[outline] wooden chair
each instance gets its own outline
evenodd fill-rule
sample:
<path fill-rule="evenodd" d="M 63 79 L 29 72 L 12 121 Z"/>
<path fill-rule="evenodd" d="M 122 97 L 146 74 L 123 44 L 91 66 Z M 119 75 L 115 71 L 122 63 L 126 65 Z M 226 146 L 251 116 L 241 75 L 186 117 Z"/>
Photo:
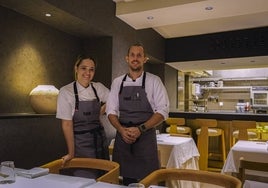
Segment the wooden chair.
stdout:
<path fill-rule="evenodd" d="M 254 129 L 256 129 L 256 121 L 237 120 L 236 120 L 232 120 L 232 129 L 236 131 L 233 131 L 232 140 L 230 142 L 233 146 L 237 140 L 245 140 L 254 139 L 258 139 L 258 135 L 257 132 L 254 132 Z"/>
<path fill-rule="evenodd" d="M 211 137 L 220 136 L 221 140 L 221 156 L 223 163 L 226 159 L 225 142 L 224 130 L 223 130 L 219 128 L 214 128 L 217 127 L 217 120 L 213 119 L 196 119 L 196 121 L 197 125 L 202 127 L 196 130 L 196 134 L 198 135 L 197 142 L 197 146 L 200 154 L 199 163 L 199 168 L 202 170 L 208 170 L 208 166 L 209 148 L 209 137 Z"/>
<path fill-rule="evenodd" d="M 183 180 L 197 182 L 204 183 L 221 186 L 227 188 L 241 188 L 241 182 L 239 179 L 232 176 L 221 174 L 220 173 L 204 171 L 187 169 L 160 169 L 153 172 L 140 181 L 146 188 L 150 186 L 151 185 L 159 185 L 159 183 L 162 183 L 167 181 L 176 180 Z"/>
<path fill-rule="evenodd" d="M 115 138 L 113 138 L 110 143 L 108 147 L 109 153 L 110 161 L 112 161 L 113 150 L 114 146 Z"/>
<path fill-rule="evenodd" d="M 238 176 L 242 183 L 244 183 L 246 179 L 247 180 L 251 180 L 255 181 L 268 183 L 268 177 L 263 176 L 259 175 L 260 174 L 262 174 L 264 172 L 268 172 L 268 162 L 266 163 L 258 162 L 248 161 L 242 158 L 240 160 L 239 170 L 239 174 Z M 246 173 L 246 170 L 260 171 L 259 172 L 258 175 L 250 175 Z"/>
<path fill-rule="evenodd" d="M 106 182 L 108 183 L 119 184 L 119 164 L 115 162 L 107 160 L 91 158 L 73 158 L 73 159 L 66 163 L 66 164 L 63 168 L 62 165 L 62 159 L 58 159 L 56 160 L 43 165 L 40 167 L 47 168 L 48 168 L 50 173 L 59 174 L 61 169 L 74 168 L 84 168 L 97 169 L 106 171 L 108 172 L 95 180 L 97 181 Z"/>
<path fill-rule="evenodd" d="M 167 118 L 164 122 L 170 126 L 166 128 L 166 132 L 172 134 L 188 135 L 192 136 L 192 131 L 190 127 L 185 126 L 185 118 Z M 174 129 L 176 130 L 173 130 Z"/>

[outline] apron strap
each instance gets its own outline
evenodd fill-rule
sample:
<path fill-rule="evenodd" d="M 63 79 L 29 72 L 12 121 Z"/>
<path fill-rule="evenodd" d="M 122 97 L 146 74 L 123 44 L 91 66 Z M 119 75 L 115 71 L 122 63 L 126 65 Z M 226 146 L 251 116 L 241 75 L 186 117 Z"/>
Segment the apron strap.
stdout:
<path fill-rule="evenodd" d="M 75 97 L 75 111 L 78 111 L 79 107 L 79 101 L 77 88 L 76 84 L 76 80 L 73 84 L 74 91 Z"/>
<path fill-rule="evenodd" d="M 93 87 L 93 83 L 91 83 L 92 88 L 96 97 L 98 102 L 100 102 L 100 100 L 97 94 L 97 92 L 94 86 Z"/>
<path fill-rule="evenodd" d="M 77 88 L 76 82 L 74 82 L 73 85 L 75 97 L 75 110 L 78 111 L 79 107 L 79 100 Z M 91 83 L 92 88 L 94 93 L 96 97 L 98 102 L 100 101 L 99 96 L 98 98 L 97 92 L 94 86 L 93 87 L 93 83 Z"/>
<path fill-rule="evenodd" d="M 145 86 L 146 74 L 146 73 L 145 71 L 144 73 L 142 83 L 142 87 L 144 90 Z"/>
<path fill-rule="evenodd" d="M 123 82 L 126 81 L 127 74 L 126 74 L 123 79 L 120 86 L 119 94 L 121 94 L 123 87 Z"/>
<path fill-rule="evenodd" d="M 121 94 L 123 87 L 123 82 L 126 81 L 127 74 L 126 74 L 123 79 L 120 86 L 119 94 Z M 146 74 L 146 73 L 145 71 L 144 73 L 142 83 L 142 87 L 144 90 L 145 86 Z"/>

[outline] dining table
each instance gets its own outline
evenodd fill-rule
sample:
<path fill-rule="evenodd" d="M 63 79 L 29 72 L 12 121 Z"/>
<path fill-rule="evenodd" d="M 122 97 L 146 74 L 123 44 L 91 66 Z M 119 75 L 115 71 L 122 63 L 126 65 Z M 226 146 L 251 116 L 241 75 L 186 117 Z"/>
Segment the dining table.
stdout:
<path fill-rule="evenodd" d="M 268 188 L 268 183 L 253 181 L 249 180 L 245 180 L 244 185 L 243 183 L 243 188 Z"/>
<path fill-rule="evenodd" d="M 228 174 L 239 173 L 239 167 L 240 159 L 242 156 L 245 160 L 257 162 L 262 162 L 266 163 L 268 159 L 268 145 L 266 142 L 256 141 L 239 140 L 230 150 L 228 154 L 227 158 L 224 164 L 221 172 L 225 174 Z M 262 174 L 266 174 L 263 171 Z"/>
<path fill-rule="evenodd" d="M 192 138 L 172 136 L 169 134 L 157 134 L 157 143 L 159 151 L 160 151 L 161 165 L 167 168 L 195 169 L 198 170 L 199 168 L 198 163 L 199 153 L 196 146 L 194 141 Z M 32 188 L 57 188 L 61 187 L 68 188 L 79 188 L 83 187 L 88 188 L 123 188 L 128 186 L 112 184 L 103 182 L 98 182 L 94 179 L 70 176 L 65 175 L 49 173 L 35 178 L 23 177 L 25 176 L 16 175 L 16 182 L 9 184 L 0 184 L 0 188 L 25 188 L 23 187 Z M 186 183 L 189 185 L 189 182 L 177 181 L 172 181 L 171 183 L 172 187 L 178 187 Z M 159 187 L 157 186 L 151 186 L 154 187 Z"/>
<path fill-rule="evenodd" d="M 88 186 L 96 183 L 96 180 L 87 178 L 77 177 L 50 173 L 45 175 L 34 178 L 29 178 L 17 175 L 14 183 L 6 184 L 0 184 L 0 188 L 79 188 Z"/>
<path fill-rule="evenodd" d="M 199 153 L 196 145 L 192 137 L 186 137 L 174 136 L 164 133 L 166 134 L 158 134 L 157 137 L 157 146 L 160 153 L 161 167 L 164 168 L 169 168 L 190 169 L 194 169 L 198 170 L 199 168 L 198 162 L 199 158 Z"/>
<path fill-rule="evenodd" d="M 199 157 L 200 155 L 196 145 L 192 137 L 188 137 L 174 136 L 170 134 L 164 133 L 157 135 L 157 146 L 160 153 L 160 157 L 161 167 L 164 168 L 190 169 L 199 170 L 199 163 L 198 165 Z M 183 181 L 177 181 L 173 180 L 167 182 L 168 187 L 194 187 L 196 188 L 200 186 L 197 182 Z"/>
<path fill-rule="evenodd" d="M 38 176 L 40 177 L 31 178 L 23 176 L 18 175 L 16 176 L 16 180 L 14 183 L 6 184 L 0 184 L 0 188 L 127 188 L 128 186 L 103 182 L 98 182 L 94 179 L 80 177 L 68 176 L 69 175 L 55 174 L 49 173 L 49 174 Z M 152 185 L 148 187 L 151 188 L 167 188 L 163 186 L 158 186 Z"/>
<path fill-rule="evenodd" d="M 256 141 L 239 140 L 230 150 L 228 154 L 227 158 L 223 166 L 221 173 L 236 176 L 236 178 L 239 174 L 240 157 L 241 158 L 245 159 L 244 160 L 256 162 L 262 162 L 267 163 L 268 159 L 268 145 L 266 142 Z M 248 180 L 247 181 L 247 178 L 243 184 L 243 188 L 267 188 L 268 184 L 266 183 L 256 181 Z M 268 179 L 268 172 L 264 172 L 251 170 L 246 170 L 247 177 L 248 176 L 260 176 L 265 178 L 267 177 Z"/>
<path fill-rule="evenodd" d="M 92 184 L 91 184 L 84 187 L 82 188 L 126 188 L 129 186 L 122 185 L 114 184 L 103 182 L 97 182 Z"/>
<path fill-rule="evenodd" d="M 130 188 L 131 186 L 120 185 L 114 184 L 103 182 L 97 182 L 95 183 L 94 183 L 84 187 L 82 188 L 125 188 L 129 187 Z M 147 188 L 167 188 L 169 187 L 155 185 L 151 185 Z M 132 187 L 134 188 L 135 186 L 133 185 Z"/>

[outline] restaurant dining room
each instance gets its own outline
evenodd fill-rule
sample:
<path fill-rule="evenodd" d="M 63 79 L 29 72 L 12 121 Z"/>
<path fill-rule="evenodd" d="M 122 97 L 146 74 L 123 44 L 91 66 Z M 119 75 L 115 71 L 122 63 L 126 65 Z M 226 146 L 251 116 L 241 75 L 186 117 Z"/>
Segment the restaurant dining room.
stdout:
<path fill-rule="evenodd" d="M 268 0 L 165 0 L 33 0 L 0 0 L 0 23 L 1 27 L 0 44 L 0 85 L 1 89 L 0 96 L 0 188 L 55 188 L 61 187 L 68 188 L 120 188 L 129 187 L 154 188 L 268 188 Z M 123 89 L 131 87 L 140 89 L 146 100 L 139 100 L 139 94 L 132 102 L 137 102 L 135 108 L 128 105 L 128 112 L 122 111 L 122 94 L 130 91 Z M 110 102 L 117 80 L 122 76 L 122 81 L 118 95 L 118 116 L 116 121 L 108 113 L 115 101 Z M 91 116 L 88 121 L 100 124 L 101 129 L 79 130 L 75 129 L 78 116 Z M 94 151 L 87 151 L 91 157 L 78 154 L 80 146 L 79 137 L 84 134 L 89 136 Z M 138 88 L 140 74 L 136 80 L 131 77 L 129 64 L 139 64 L 138 57 L 144 55 L 141 84 Z M 142 109 L 141 118 L 147 118 L 136 125 L 129 119 L 130 125 L 123 125 L 121 116 L 132 117 L 135 109 Z M 80 72 L 88 61 L 93 65 L 88 72 L 94 72 L 94 76 L 87 86 L 81 85 L 79 78 L 85 80 L 89 78 Z M 69 110 L 59 104 L 72 102 L 71 118 L 60 116 Z M 134 62 L 128 62 L 136 51 L 129 47 L 134 44 L 135 49 L 143 50 Z M 154 75 L 160 84 L 142 85 Z M 127 138 L 125 131 L 139 136 L 131 143 Z M 86 98 L 90 93 L 85 94 L 81 97 L 79 92 L 86 91 L 94 93 L 94 100 Z M 99 109 L 89 112 L 83 110 L 95 105 L 95 100 Z M 163 86 L 163 90 L 150 94 L 149 88 L 159 88 Z M 168 102 L 163 109 L 159 109 L 166 95 Z M 100 105 L 106 107 L 106 113 L 99 113 Z M 122 75 L 131 81 L 130 87 L 123 86 L 127 82 Z M 71 93 L 72 99 L 62 97 L 68 92 Z M 66 132 L 66 125 L 71 125 L 71 132 Z M 123 153 L 124 149 L 129 150 L 129 155 Z M 67 85 L 70 90 L 63 93 Z M 87 175 L 75 173 L 85 171 Z M 153 163 L 156 167 L 149 166 Z"/>

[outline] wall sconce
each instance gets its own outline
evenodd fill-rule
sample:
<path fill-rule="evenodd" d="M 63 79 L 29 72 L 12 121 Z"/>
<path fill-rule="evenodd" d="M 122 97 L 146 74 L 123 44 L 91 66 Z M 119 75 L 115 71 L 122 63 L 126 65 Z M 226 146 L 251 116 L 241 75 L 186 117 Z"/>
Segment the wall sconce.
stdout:
<path fill-rule="evenodd" d="M 41 114 L 54 114 L 56 113 L 57 103 L 57 98 L 59 91 L 55 86 L 51 85 L 39 85 L 33 89 L 30 93 L 30 102 L 33 109 L 36 113 Z"/>

